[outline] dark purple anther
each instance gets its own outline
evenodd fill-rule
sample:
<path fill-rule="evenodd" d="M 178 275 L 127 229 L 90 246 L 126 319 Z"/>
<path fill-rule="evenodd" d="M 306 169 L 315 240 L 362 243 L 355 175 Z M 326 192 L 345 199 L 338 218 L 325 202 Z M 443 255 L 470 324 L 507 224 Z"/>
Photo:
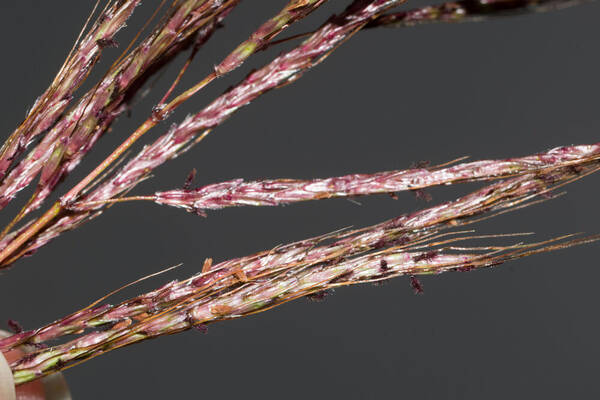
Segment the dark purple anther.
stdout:
<path fill-rule="evenodd" d="M 35 359 L 35 357 L 38 355 L 35 353 L 28 353 L 23 356 L 17 361 L 16 362 L 16 366 L 20 365 L 21 364 L 25 364 L 30 362 Z"/>
<path fill-rule="evenodd" d="M 306 295 L 306 298 L 311 301 L 317 302 L 321 302 L 322 301 L 327 297 L 332 294 L 332 290 L 330 289 L 320 291 L 316 292 Z"/>
<path fill-rule="evenodd" d="M 191 185 L 197 173 L 197 171 L 194 167 L 190 172 L 186 178 L 183 188 L 184 190 L 188 191 L 191 189 Z"/>
<path fill-rule="evenodd" d="M 373 245 L 373 249 L 379 249 L 385 247 L 388 243 L 385 239 L 381 239 L 374 243 Z"/>
<path fill-rule="evenodd" d="M 430 166 L 430 162 L 425 160 L 422 160 L 411 164 L 410 167 L 412 169 L 426 169 Z"/>
<path fill-rule="evenodd" d="M 208 330 L 207 325 L 202 323 L 200 324 L 194 325 L 193 328 L 199 332 L 203 334 L 206 334 Z"/>
<path fill-rule="evenodd" d="M 20 323 L 14 320 L 10 319 L 7 322 L 8 327 L 16 334 L 22 333 L 24 330 Z"/>
<path fill-rule="evenodd" d="M 194 208 L 193 211 L 196 215 L 206 218 L 207 216 L 207 214 L 203 209 L 199 208 Z"/>
<path fill-rule="evenodd" d="M 581 173 L 584 169 L 582 166 L 578 165 L 569 165 L 568 168 L 569 172 L 576 175 Z"/>
<path fill-rule="evenodd" d="M 96 41 L 97 45 L 101 48 L 114 47 L 118 47 L 118 43 L 113 39 L 99 39 Z"/>
<path fill-rule="evenodd" d="M 435 251 L 430 251 L 421 254 L 412 258 L 414 262 L 425 261 L 429 261 L 436 257 L 437 256 L 437 252 Z"/>
<path fill-rule="evenodd" d="M 407 244 L 410 240 L 408 237 L 404 236 L 401 237 L 397 239 L 392 242 L 392 245 L 397 246 L 401 246 Z"/>
<path fill-rule="evenodd" d="M 385 259 L 381 259 L 380 262 L 380 267 L 382 271 L 387 271 L 389 269 L 387 261 Z"/>
<path fill-rule="evenodd" d="M 413 275 L 411 275 L 410 278 L 411 287 L 413 288 L 415 294 L 418 295 L 423 294 L 424 292 L 423 287 L 420 281 Z"/>
<path fill-rule="evenodd" d="M 417 199 L 421 199 L 427 202 L 429 202 L 433 199 L 432 198 L 431 194 L 430 194 L 423 189 L 414 189 L 412 190 Z"/>

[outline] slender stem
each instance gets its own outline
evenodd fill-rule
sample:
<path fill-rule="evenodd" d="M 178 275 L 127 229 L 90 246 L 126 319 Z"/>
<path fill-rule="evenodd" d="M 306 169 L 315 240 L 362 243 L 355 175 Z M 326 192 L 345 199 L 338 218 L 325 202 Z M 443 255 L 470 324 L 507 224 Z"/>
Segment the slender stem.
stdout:
<path fill-rule="evenodd" d="M 77 203 L 77 207 L 90 207 L 117 203 L 133 201 L 155 201 L 157 196 L 151 195 L 147 196 L 134 196 L 115 198 L 110 199 L 93 201 Z"/>
<path fill-rule="evenodd" d="M 4 228 L 0 234 L 0 240 L 5 237 L 8 233 L 14 226 L 16 224 L 25 216 L 28 209 L 35 199 L 37 195 L 37 191 L 32 194 L 32 195 L 16 216 L 10 221 L 8 225 Z"/>
<path fill-rule="evenodd" d="M 9 243 L 0 253 L 0 264 L 4 261 L 15 251 L 34 235 L 44 227 L 60 213 L 62 209 L 60 202 L 56 202 L 52 207 L 22 233 Z"/>
<path fill-rule="evenodd" d="M 198 51 L 199 47 L 198 46 L 194 46 L 193 50 L 183 66 L 180 70 L 176 78 L 170 87 L 165 94 L 158 103 L 158 107 L 162 106 L 166 103 L 168 98 L 179 83 L 193 60 Z"/>
<path fill-rule="evenodd" d="M 160 112 L 159 118 L 153 118 L 159 120 L 165 117 L 181 104 L 195 94 L 200 90 L 212 82 L 217 76 L 216 72 L 212 72 L 201 81 L 192 87 L 188 89 L 181 94 L 176 97 L 170 102 L 161 109 Z M 176 78 L 179 79 L 180 77 Z"/>
<path fill-rule="evenodd" d="M 270 47 L 285 43 L 292 40 L 305 38 L 315 33 L 316 30 L 312 30 L 314 31 L 310 31 L 297 34 L 289 36 L 288 37 L 272 41 L 266 46 L 261 50 L 265 50 Z"/>
<path fill-rule="evenodd" d="M 110 165 L 115 161 L 127 150 L 142 136 L 150 129 L 157 124 L 158 121 L 152 118 L 149 118 L 141 125 L 123 142 L 103 161 L 98 166 L 62 197 L 60 202 L 63 204 L 68 203 L 75 199 L 78 194 Z"/>

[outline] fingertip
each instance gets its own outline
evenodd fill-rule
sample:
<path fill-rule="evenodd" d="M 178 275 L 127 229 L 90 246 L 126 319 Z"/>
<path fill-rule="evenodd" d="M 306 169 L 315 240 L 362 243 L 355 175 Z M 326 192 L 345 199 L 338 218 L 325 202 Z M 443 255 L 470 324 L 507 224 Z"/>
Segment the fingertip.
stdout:
<path fill-rule="evenodd" d="M 5 353 L 0 352 L 0 400 L 71 400 L 71 396 L 66 381 L 61 373 L 57 373 L 50 375 L 38 380 L 20 385 L 15 389 L 12 372 L 10 368 L 9 363 L 21 357 L 25 353 L 20 350 L 12 350 Z M 7 336 L 6 332 L 0 330 L 0 337 Z"/>
<path fill-rule="evenodd" d="M 56 373 L 45 377 L 41 380 L 43 385 L 46 397 L 44 398 L 47 400 L 71 400 L 72 398 L 66 381 L 62 373 Z"/>
<path fill-rule="evenodd" d="M 8 399 L 25 400 L 47 400 L 44 391 L 44 386 L 41 380 L 25 383 L 15 388 L 12 372 L 10 368 L 9 363 L 22 357 L 25 353 L 20 350 L 12 350 L 3 354 L 3 359 L 7 369 L 8 377 L 3 379 L 7 388 L 6 391 L 12 393 L 12 397 L 8 397 Z M 1 396 L 0 399 L 5 400 Z"/>
<path fill-rule="evenodd" d="M 15 400 L 16 398 L 15 388 L 12 373 L 8 363 L 2 352 L 0 352 L 0 399 Z"/>

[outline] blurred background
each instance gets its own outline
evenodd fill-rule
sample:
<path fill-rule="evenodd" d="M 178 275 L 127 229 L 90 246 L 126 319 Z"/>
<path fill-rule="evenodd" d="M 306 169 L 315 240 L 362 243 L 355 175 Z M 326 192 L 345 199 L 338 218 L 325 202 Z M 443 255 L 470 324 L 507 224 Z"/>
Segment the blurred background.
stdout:
<path fill-rule="evenodd" d="M 211 325 L 206 336 L 194 331 L 152 340 L 103 355 L 64 372 L 75 399 L 138 398 L 278 398 L 416 399 L 597 398 L 600 394 L 597 376 L 600 324 L 597 318 L 598 243 L 519 260 L 499 267 L 466 273 L 449 273 L 420 279 L 426 293 L 415 297 L 407 278 L 396 279 L 383 286 L 363 285 L 340 289 L 321 303 L 298 300 L 262 314 Z M 197 168 L 199 185 L 237 178 L 313 178 L 405 168 L 423 159 L 438 164 L 468 154 L 473 160 L 527 155 L 562 145 L 598 142 L 600 127 L 599 3 L 591 3 L 560 11 L 504 18 L 478 23 L 428 25 L 398 29 L 379 28 L 359 33 L 296 83 L 267 94 L 234 115 L 194 149 L 156 171 L 155 178 L 136 187 L 135 195 L 181 186 L 191 168 Z M 199 270 L 206 256 L 218 262 L 349 226 L 362 227 L 468 193 L 481 185 L 432 188 L 433 203 L 428 204 L 405 192 L 396 201 L 385 195 L 359 199 L 362 206 L 344 199 L 304 203 L 285 207 L 226 209 L 201 218 L 177 209 L 142 202 L 112 206 L 99 218 L 61 237 L 0 275 L 0 326 L 10 317 L 28 328 L 38 327 L 84 306 L 125 283 L 182 261 L 185 266 L 121 292 L 112 302 L 147 291 L 173 279 L 184 278 Z M 0 7 L 2 45 L 0 127 L 4 138 L 22 121 L 28 109 L 51 81 L 66 56 L 92 6 L 92 1 L 1 1 Z M 566 196 L 476 224 L 478 233 L 537 232 L 527 240 L 541 240 L 572 232 L 600 233 L 597 199 L 600 176 L 594 174 L 566 187 Z M 242 1 L 198 55 L 180 87 L 191 86 L 264 21 L 283 7 L 287 1 Z M 182 53 L 155 84 L 149 96 L 138 100 L 130 115 L 121 117 L 77 170 L 59 187 L 60 194 L 77 182 L 147 117 L 187 57 Z M 208 87 L 147 136 L 145 143 L 163 133 L 169 125 L 200 109 L 227 88 L 295 43 L 291 42 L 251 58 L 245 66 Z M 332 0 L 283 36 L 316 28 L 331 14 L 342 11 L 347 2 Z M 158 1 L 144 1 L 117 39 L 123 48 L 148 18 Z M 79 93 L 90 88 L 122 50 L 109 48 Z M 30 193 L 26 191 L 1 214 L 3 225 L 18 210 Z M 428 4 L 408 1 L 404 9 Z"/>

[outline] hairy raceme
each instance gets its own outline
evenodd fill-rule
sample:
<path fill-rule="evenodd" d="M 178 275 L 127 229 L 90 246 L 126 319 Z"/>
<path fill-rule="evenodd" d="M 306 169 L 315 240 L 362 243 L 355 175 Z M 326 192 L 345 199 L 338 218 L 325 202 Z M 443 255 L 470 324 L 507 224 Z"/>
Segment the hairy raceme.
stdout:
<path fill-rule="evenodd" d="M 49 88 L 36 102 L 26 119 L 10 136 L 0 151 L 0 208 L 4 207 L 39 175 L 40 181 L 32 196 L 4 230 L 0 238 L 0 268 L 8 267 L 23 256 L 29 256 L 53 239 L 102 214 L 108 204 L 141 200 L 177 207 L 206 217 L 205 211 L 242 206 L 274 206 L 306 201 L 410 191 L 425 199 L 423 188 L 495 180 L 465 196 L 362 228 L 342 230 L 275 247 L 258 253 L 214 263 L 208 256 L 195 274 L 181 281 L 174 280 L 148 292 L 112 305 L 107 298 L 145 278 L 128 284 L 84 308 L 37 329 L 24 330 L 11 319 L 15 334 L 0 340 L 0 351 L 5 352 L 24 346 L 36 346 L 33 351 L 10 364 L 17 385 L 66 369 L 112 350 L 152 338 L 195 328 L 204 331 L 207 324 L 262 312 L 302 296 L 319 301 L 337 287 L 407 276 L 415 294 L 424 292 L 418 276 L 448 272 L 463 272 L 499 265 L 510 260 L 596 241 L 598 236 L 574 238 L 570 235 L 537 242 L 468 246 L 468 240 L 522 237 L 525 233 L 485 235 L 461 228 L 489 218 L 554 198 L 556 189 L 600 170 L 600 143 L 559 147 L 530 156 L 459 163 L 462 159 L 436 166 L 420 164 L 408 169 L 306 180 L 298 179 L 233 180 L 191 188 L 195 170 L 181 189 L 162 190 L 149 195 L 126 195 L 160 166 L 191 148 L 236 112 L 268 92 L 296 81 L 301 75 L 327 58 L 335 49 L 362 29 L 386 26 L 409 26 L 430 22 L 461 22 L 579 5 L 580 0 L 466 0 L 392 12 L 403 0 L 353 0 L 342 13 L 332 16 L 312 32 L 275 41 L 275 37 L 325 4 L 327 0 L 289 0 L 282 9 L 252 31 L 251 35 L 214 66 L 210 74 L 169 100 L 197 53 L 241 0 L 178 0 L 154 5 L 158 14 L 163 4 L 170 4 L 148 36 L 124 52 L 90 90 L 77 99 L 73 97 L 104 49 L 116 45 L 115 36 L 140 2 L 133 0 L 108 1 L 94 24 L 81 37 Z M 93 170 L 66 193 L 40 217 L 18 225 L 25 215 L 41 206 L 63 178 L 71 173 L 118 117 L 131 105 L 131 100 L 149 77 L 189 47 L 190 55 L 169 88 L 142 125 Z M 307 36 L 300 44 L 272 59 L 198 111 L 172 127 L 128 160 L 125 152 L 147 132 L 211 82 L 243 66 L 250 57 L 277 44 Z M 39 140 L 29 153 L 18 159 L 35 138 Z"/>
<path fill-rule="evenodd" d="M 597 158 L 599 151 L 599 144 L 590 145 L 570 146 L 561 147 L 531 156 L 502 160 L 487 160 L 461 164 L 446 168 L 423 168 L 399 171 L 391 171 L 374 174 L 357 174 L 339 177 L 308 181 L 283 179 L 253 182 L 245 182 L 238 180 L 210 185 L 191 190 L 184 189 L 157 193 L 152 196 L 141 196 L 130 198 L 132 200 L 149 200 L 158 203 L 182 208 L 204 216 L 204 210 L 217 209 L 234 206 L 270 206 L 301 201 L 382 193 L 392 193 L 407 190 L 418 190 L 433 186 L 518 175 L 562 167 L 576 168 Z M 72 230 L 99 215 L 107 201 L 87 201 L 87 199 L 75 203 L 70 207 L 78 213 L 64 216 L 39 235 L 23 250 L 24 254 L 35 251 L 66 231 Z M 6 240 L 0 241 L 0 248 L 10 241 Z M 11 238 L 15 236 L 20 232 L 12 232 Z M 117 198 L 117 201 L 130 200 Z"/>
<path fill-rule="evenodd" d="M 391 193 L 409 190 L 420 190 L 428 187 L 520 175 L 544 170 L 581 164 L 600 157 L 600 144 L 560 147 L 546 152 L 526 157 L 502 160 L 487 160 L 462 164 L 446 168 L 419 168 L 407 170 L 381 172 L 373 174 L 356 174 L 330 178 L 309 180 L 275 179 L 247 182 L 242 179 L 208 185 L 194 189 L 185 188 L 163 192 L 158 192 L 151 196 L 138 196 L 130 198 L 121 198 L 116 201 L 141 200 L 150 200 L 162 205 L 167 205 L 182 208 L 188 211 L 203 215 L 205 210 L 213 210 L 237 206 L 278 206 L 303 201 L 342 197 L 361 196 L 382 193 Z M 73 210 L 92 210 L 106 204 L 105 203 L 74 203 Z"/>

